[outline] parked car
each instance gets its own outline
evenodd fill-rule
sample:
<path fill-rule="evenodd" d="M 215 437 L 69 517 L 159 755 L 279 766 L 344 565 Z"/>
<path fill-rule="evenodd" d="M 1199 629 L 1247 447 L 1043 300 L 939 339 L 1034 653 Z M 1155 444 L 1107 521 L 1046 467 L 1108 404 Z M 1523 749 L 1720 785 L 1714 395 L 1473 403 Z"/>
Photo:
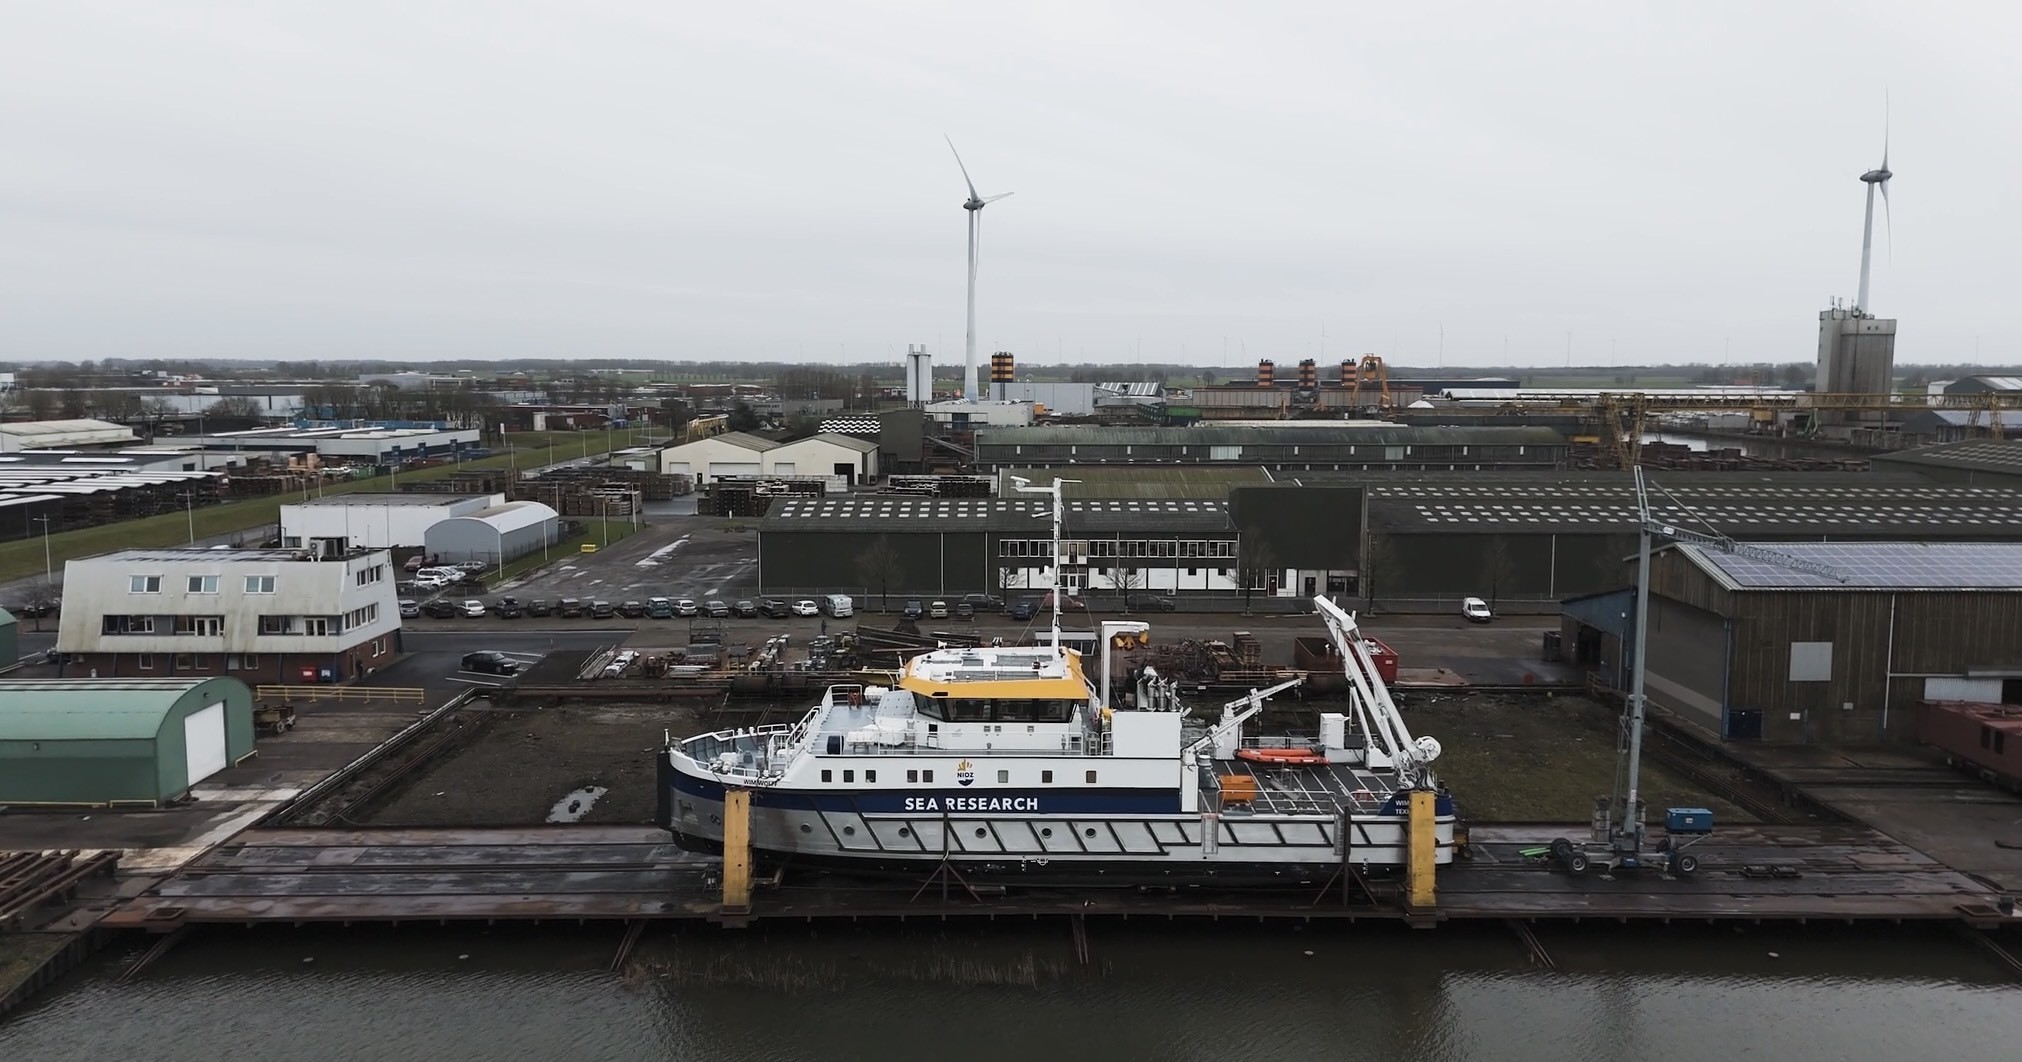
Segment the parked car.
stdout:
<path fill-rule="evenodd" d="M 730 605 L 718 598 L 709 598 L 704 605 L 704 609 L 707 615 L 713 618 L 728 618 L 731 613 Z"/>
<path fill-rule="evenodd" d="M 411 574 L 418 572 L 420 568 L 424 566 L 426 559 L 423 554 L 416 554 L 405 561 L 402 567 L 404 571 Z"/>
<path fill-rule="evenodd" d="M 531 617 L 546 617 L 552 615 L 555 609 L 554 602 L 544 599 L 536 599 L 528 603 L 526 610 L 527 615 Z"/>
<path fill-rule="evenodd" d="M 660 619 L 670 619 L 675 615 L 673 600 L 665 597 L 651 597 L 646 603 L 646 613 L 649 618 Z"/>
<path fill-rule="evenodd" d="M 931 619 L 948 619 L 950 614 L 948 604 L 942 600 L 935 600 L 928 606 L 927 617 Z"/>
<path fill-rule="evenodd" d="M 481 673 L 507 675 L 515 674 L 520 668 L 520 663 L 495 651 L 479 651 L 467 654 L 462 657 L 461 664 L 463 670 Z"/>
<path fill-rule="evenodd" d="M 1004 602 L 1002 598 L 995 595 L 984 593 L 969 593 L 962 598 L 960 602 L 968 604 L 977 612 L 994 611 L 1004 608 Z"/>
<path fill-rule="evenodd" d="M 1038 600 L 1029 598 L 1022 598 L 1010 602 L 1005 609 L 1006 615 L 1013 620 L 1026 621 L 1032 619 L 1038 610 Z"/>
<path fill-rule="evenodd" d="M 676 615 L 682 617 L 693 617 L 700 614 L 700 607 L 694 600 L 686 598 L 675 600 L 674 609 Z"/>
<path fill-rule="evenodd" d="M 458 563 L 455 567 L 464 573 L 480 574 L 492 566 L 482 561 L 471 560 Z"/>
<path fill-rule="evenodd" d="M 920 600 L 908 600 L 902 610 L 902 620 L 915 621 L 925 617 L 925 607 Z"/>
<path fill-rule="evenodd" d="M 585 611 L 583 603 L 577 598 L 562 598 L 559 604 L 559 616 L 566 618 L 577 618 L 583 616 Z"/>
<path fill-rule="evenodd" d="M 433 593 L 451 585 L 451 581 L 438 575 L 425 574 L 416 577 L 411 584 L 415 591 L 423 593 Z"/>
<path fill-rule="evenodd" d="M 1142 612 L 1171 612 L 1176 610 L 1176 602 L 1172 598 L 1155 594 L 1135 593 L 1126 595 L 1126 604 L 1129 611 Z"/>
<path fill-rule="evenodd" d="M 402 599 L 398 602 L 400 618 L 415 618 L 421 616 L 421 607 L 419 602 L 413 599 Z"/>
<path fill-rule="evenodd" d="M 740 599 L 732 607 L 733 614 L 740 618 L 756 618 L 759 614 L 757 606 L 750 599 Z"/>
<path fill-rule="evenodd" d="M 493 605 L 493 613 L 502 619 L 518 619 L 523 615 L 524 609 L 521 603 L 515 597 L 507 596 L 501 598 Z"/>
<path fill-rule="evenodd" d="M 463 601 L 460 610 L 462 616 L 472 618 L 486 616 L 487 609 L 483 601 L 475 599 Z"/>
<path fill-rule="evenodd" d="M 819 607 L 813 599 L 798 599 L 792 603 L 791 610 L 793 615 L 797 617 L 813 617 L 819 615 Z"/>
<path fill-rule="evenodd" d="M 439 598 L 431 600 L 423 605 L 423 614 L 429 617 L 441 619 L 454 618 L 460 613 L 458 607 L 454 602 Z"/>
<path fill-rule="evenodd" d="M 610 601 L 602 600 L 592 600 L 589 609 L 590 618 L 602 619 L 615 618 L 616 610 Z"/>
<path fill-rule="evenodd" d="M 1492 621 L 1492 613 L 1490 607 L 1483 599 L 1476 597 L 1467 597 L 1462 600 L 1461 613 L 1469 622 L 1486 623 Z"/>
<path fill-rule="evenodd" d="M 647 606 L 642 602 L 635 600 L 628 600 L 621 603 L 618 607 L 618 614 L 624 617 L 636 619 L 645 618 L 647 614 Z"/>
<path fill-rule="evenodd" d="M 954 618 L 960 620 L 973 620 L 976 613 L 975 606 L 967 601 L 961 601 L 954 606 L 953 613 Z"/>
<path fill-rule="evenodd" d="M 1087 608 L 1086 602 L 1082 597 L 1072 594 L 1060 595 L 1060 607 L 1063 612 L 1080 610 L 1084 612 Z M 1050 592 L 1039 599 L 1037 607 L 1042 611 L 1050 611 L 1053 607 L 1053 599 L 1058 592 Z"/>
<path fill-rule="evenodd" d="M 789 604 L 781 599 L 764 599 L 759 606 L 759 612 L 764 616 L 772 618 L 787 618 L 792 614 Z"/>

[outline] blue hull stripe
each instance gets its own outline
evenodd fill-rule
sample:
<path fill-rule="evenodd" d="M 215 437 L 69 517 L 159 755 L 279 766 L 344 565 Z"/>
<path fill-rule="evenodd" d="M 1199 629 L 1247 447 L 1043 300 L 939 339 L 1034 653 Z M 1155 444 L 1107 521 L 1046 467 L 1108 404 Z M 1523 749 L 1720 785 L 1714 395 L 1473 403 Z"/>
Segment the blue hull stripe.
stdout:
<path fill-rule="evenodd" d="M 1182 801 L 1177 790 L 1133 789 L 1076 790 L 991 788 L 965 789 L 928 788 L 814 792 L 763 787 L 751 788 L 753 806 L 828 812 L 875 814 L 1011 814 L 1038 815 L 1180 814 Z M 706 800 L 720 802 L 724 793 L 723 784 L 670 769 L 672 789 Z"/>

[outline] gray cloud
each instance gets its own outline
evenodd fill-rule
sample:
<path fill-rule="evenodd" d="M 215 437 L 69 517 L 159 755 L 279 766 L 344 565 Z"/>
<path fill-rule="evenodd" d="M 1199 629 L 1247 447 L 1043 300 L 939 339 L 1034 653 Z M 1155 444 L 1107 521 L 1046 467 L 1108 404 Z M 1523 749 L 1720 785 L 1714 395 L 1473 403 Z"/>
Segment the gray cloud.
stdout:
<path fill-rule="evenodd" d="M 953 134 L 983 192 L 1017 192 L 985 213 L 980 345 L 1034 360 L 1161 360 L 1320 356 L 1377 351 L 1400 363 L 1431 363 L 1442 324 L 1450 364 L 1559 363 L 1570 331 L 1577 361 L 1808 360 L 1826 297 L 1852 294 L 1857 266 L 1863 171 L 1879 159 L 1884 82 L 1893 98 L 1897 246 L 1876 265 L 1875 309 L 1901 319 L 1903 360 L 2015 359 L 2008 252 L 2022 237 L 2009 177 L 2022 161 L 2018 76 L 2007 53 L 2022 21 L 2011 9 L 1830 4 L 1436 6 L 1047 3 L 933 8 L 896 4 L 118 4 L 8 4 L 0 55 L 0 358 L 196 355 L 263 357 L 627 356 L 863 359 L 921 342 L 960 357 L 964 189 L 939 135 Z"/>

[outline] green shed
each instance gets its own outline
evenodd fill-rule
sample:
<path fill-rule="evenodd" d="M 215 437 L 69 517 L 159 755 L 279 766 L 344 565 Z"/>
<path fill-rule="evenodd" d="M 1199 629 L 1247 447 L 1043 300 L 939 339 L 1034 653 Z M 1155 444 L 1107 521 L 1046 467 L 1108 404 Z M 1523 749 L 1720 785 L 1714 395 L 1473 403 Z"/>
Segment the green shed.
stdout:
<path fill-rule="evenodd" d="M 18 642 L 18 619 L 5 609 L 0 607 L 0 670 L 11 669 L 19 660 L 20 656 Z"/>
<path fill-rule="evenodd" d="M 0 805 L 158 805 L 184 798 L 190 787 L 243 760 L 254 751 L 251 689 L 233 677 L 198 679 L 89 679 L 0 681 Z"/>

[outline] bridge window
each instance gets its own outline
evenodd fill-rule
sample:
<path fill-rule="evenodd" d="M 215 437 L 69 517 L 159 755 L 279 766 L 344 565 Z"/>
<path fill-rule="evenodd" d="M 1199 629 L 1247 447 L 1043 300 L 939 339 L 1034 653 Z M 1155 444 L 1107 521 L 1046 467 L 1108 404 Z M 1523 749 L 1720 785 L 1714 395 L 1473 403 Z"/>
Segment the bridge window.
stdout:
<path fill-rule="evenodd" d="M 1041 775 L 1041 779 L 1042 783 L 1049 784 L 1053 782 L 1053 771 L 1049 770 L 1042 770 Z"/>
<path fill-rule="evenodd" d="M 843 781 L 846 783 L 853 783 L 855 779 L 854 777 L 855 773 L 854 770 L 843 770 Z"/>
<path fill-rule="evenodd" d="M 822 769 L 820 776 L 822 782 L 827 783 L 832 781 L 832 771 L 828 769 Z"/>

